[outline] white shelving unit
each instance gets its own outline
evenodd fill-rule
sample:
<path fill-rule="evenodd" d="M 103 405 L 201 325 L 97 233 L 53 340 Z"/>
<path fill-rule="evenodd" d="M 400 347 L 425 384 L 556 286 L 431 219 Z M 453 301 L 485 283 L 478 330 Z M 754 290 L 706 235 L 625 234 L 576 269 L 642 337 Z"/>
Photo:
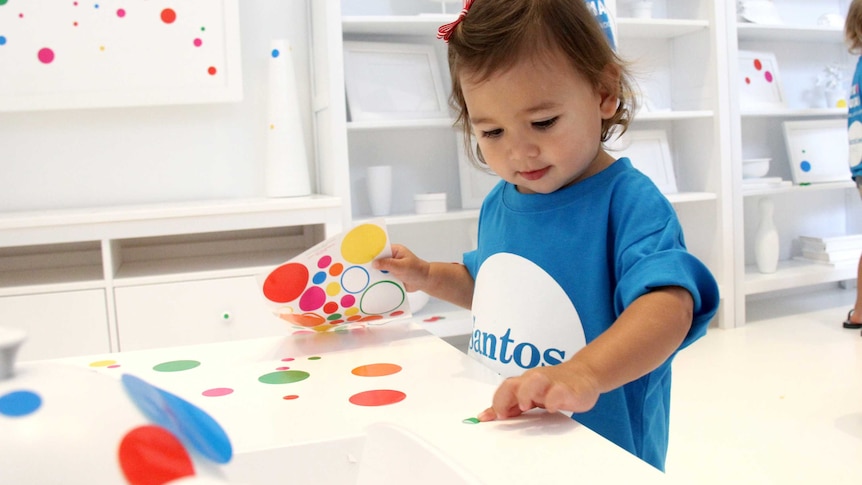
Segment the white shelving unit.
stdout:
<path fill-rule="evenodd" d="M 855 58 L 848 54 L 844 43 L 842 26 L 817 26 L 817 20 L 822 14 L 831 13 L 846 14 L 849 1 L 840 0 L 805 2 L 797 0 L 779 0 L 775 2 L 784 25 L 760 25 L 734 21 L 735 7 L 728 4 L 728 29 L 733 139 L 734 197 L 734 232 L 743 236 L 736 240 L 735 299 L 737 303 L 735 320 L 740 324 L 745 321 L 746 297 L 856 278 L 856 263 L 833 265 L 809 263 L 794 260 L 800 251 L 795 240 L 800 235 L 836 236 L 854 232 L 851 213 L 860 202 L 848 170 L 847 181 L 770 189 L 745 190 L 742 183 L 741 168 L 742 160 L 747 158 L 770 157 L 772 162 L 768 176 L 779 176 L 786 180 L 792 180 L 783 137 L 782 122 L 791 120 L 846 119 L 847 109 L 826 106 L 823 95 L 815 86 L 816 76 L 827 64 L 837 63 L 845 67 L 845 93 L 855 65 Z M 776 55 L 787 105 L 786 109 L 744 109 L 740 107 L 736 84 L 736 58 L 739 50 L 771 52 Z M 757 203 L 761 197 L 773 198 L 776 208 L 775 221 L 779 230 L 780 258 L 778 270 L 770 275 L 758 272 L 754 259 L 753 238 L 759 219 L 756 209 Z"/>
<path fill-rule="evenodd" d="M 627 18 L 622 8 L 617 19 L 617 36 L 621 54 L 635 63 L 635 71 L 650 74 L 638 80 L 658 109 L 639 113 L 632 129 L 662 129 L 668 133 L 680 192 L 668 195 L 685 227 L 688 247 L 712 269 L 723 290 L 730 287 L 732 277 L 730 227 L 730 180 L 727 114 L 727 90 L 722 68 L 724 9 L 720 2 L 669 0 L 656 2 L 656 19 Z M 451 127 L 453 119 L 416 121 L 347 123 L 353 222 L 369 219 L 364 189 L 363 171 L 366 166 L 383 163 L 394 165 L 394 178 L 404 180 L 403 192 L 393 195 L 393 215 L 386 218 L 396 241 L 402 242 L 429 259 L 460 261 L 462 253 L 472 247 L 478 209 L 459 207 L 460 187 L 459 180 L 457 134 Z M 434 46 L 447 88 L 449 83 L 444 44 L 435 38 L 437 27 L 454 19 L 456 14 L 442 15 L 430 12 L 436 5 L 426 1 L 399 2 L 397 6 L 342 0 L 342 40 L 356 41 L 424 43 Z M 412 215 L 412 193 L 443 191 L 448 193 L 449 212 L 437 215 Z M 732 327 L 732 299 L 724 299 L 719 325 Z M 617 9 L 615 2 L 608 2 L 613 12 Z"/>

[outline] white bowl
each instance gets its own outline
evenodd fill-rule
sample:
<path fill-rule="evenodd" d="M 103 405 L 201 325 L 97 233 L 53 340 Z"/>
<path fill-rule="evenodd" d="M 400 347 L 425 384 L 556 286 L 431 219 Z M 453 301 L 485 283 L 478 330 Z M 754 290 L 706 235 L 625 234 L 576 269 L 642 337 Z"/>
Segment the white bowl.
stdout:
<path fill-rule="evenodd" d="M 742 170 L 743 174 L 743 178 L 757 178 L 765 176 L 768 173 L 771 160 L 771 158 L 760 158 L 756 159 L 749 159 L 743 160 L 743 166 Z"/>

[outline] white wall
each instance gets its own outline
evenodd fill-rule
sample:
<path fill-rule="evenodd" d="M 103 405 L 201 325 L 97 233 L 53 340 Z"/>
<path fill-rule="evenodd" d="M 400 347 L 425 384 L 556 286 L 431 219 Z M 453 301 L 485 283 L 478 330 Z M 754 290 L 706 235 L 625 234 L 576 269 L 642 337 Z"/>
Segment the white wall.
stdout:
<path fill-rule="evenodd" d="M 0 113 L 0 212 L 239 197 L 263 196 L 263 165 L 266 104 L 267 63 L 270 38 L 285 38 L 292 44 L 301 100 L 310 100 L 308 13 L 308 2 L 299 0 L 240 0 L 240 11 L 244 100 L 239 103 L 4 113 Z M 309 102 L 302 107 L 306 144 L 311 158 L 313 152 Z"/>

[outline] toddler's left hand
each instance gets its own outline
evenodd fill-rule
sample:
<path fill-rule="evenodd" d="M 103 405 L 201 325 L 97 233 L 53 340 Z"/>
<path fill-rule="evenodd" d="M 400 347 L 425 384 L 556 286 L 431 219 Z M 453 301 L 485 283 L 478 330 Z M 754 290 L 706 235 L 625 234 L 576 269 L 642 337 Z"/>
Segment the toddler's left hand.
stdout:
<path fill-rule="evenodd" d="M 566 411 L 579 413 L 590 410 L 597 402 L 599 395 L 598 388 L 585 373 L 578 372 L 567 362 L 560 365 L 530 369 L 520 376 L 506 379 L 497 390 L 493 398 L 492 406 L 479 414 L 478 419 L 482 422 L 515 417 L 533 408 L 544 408 L 549 412 Z"/>

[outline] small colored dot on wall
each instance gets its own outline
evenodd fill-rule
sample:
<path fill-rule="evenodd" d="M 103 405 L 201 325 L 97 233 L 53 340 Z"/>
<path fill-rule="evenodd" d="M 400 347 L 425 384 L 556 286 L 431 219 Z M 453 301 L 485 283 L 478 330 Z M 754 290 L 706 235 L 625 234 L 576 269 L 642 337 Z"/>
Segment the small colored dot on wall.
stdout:
<path fill-rule="evenodd" d="M 118 9 L 117 12 L 117 16 L 120 18 L 124 18 L 126 14 L 126 11 L 123 9 Z"/>
<path fill-rule="evenodd" d="M 209 67 L 207 71 L 209 75 L 214 75 L 217 73 L 217 69 L 216 68 L 211 66 L 212 67 Z"/>

